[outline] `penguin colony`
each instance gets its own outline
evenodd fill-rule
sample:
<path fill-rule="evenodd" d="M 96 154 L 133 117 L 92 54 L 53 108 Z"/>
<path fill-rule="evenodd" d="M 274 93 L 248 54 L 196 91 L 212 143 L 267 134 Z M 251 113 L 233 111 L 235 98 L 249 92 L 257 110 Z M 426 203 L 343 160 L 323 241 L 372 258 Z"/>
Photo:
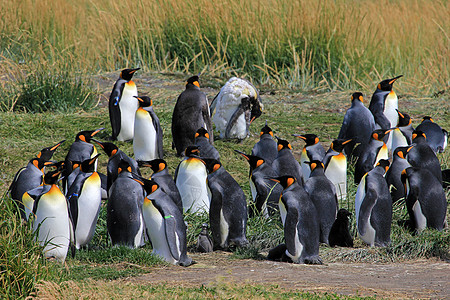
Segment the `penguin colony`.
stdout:
<path fill-rule="evenodd" d="M 320 264 L 319 245 L 323 243 L 333 246 L 353 247 L 353 239 L 349 231 L 350 211 L 339 207 L 338 200 L 347 199 L 347 164 L 355 161 L 355 182 L 358 186 L 355 198 L 355 216 L 358 235 L 367 245 L 389 246 L 393 202 L 404 199 L 410 219 L 407 223 L 413 232 L 419 233 L 427 227 L 442 230 L 446 225 L 447 203 L 443 186 L 443 174 L 436 154 L 445 151 L 449 134 L 428 116 L 414 129 L 409 115 L 398 110 L 398 100 L 392 86 L 401 76 L 381 81 L 372 96 L 369 108 L 364 105 L 363 95 L 357 91 L 351 97 L 351 107 L 347 110 L 338 136 L 326 151 L 314 133 L 292 134 L 306 143 L 297 162 L 290 141 L 275 136 L 267 122 L 260 132 L 260 138 L 249 155 L 235 148 L 236 156 L 241 156 L 249 163 L 249 181 L 252 197 L 248 204 L 243 190 L 220 161 L 220 154 L 214 146 L 213 122 L 221 139 L 241 141 L 249 135 L 249 125 L 261 115 L 264 107 L 258 92 L 249 81 L 234 77 L 227 82 L 209 106 L 206 95 L 200 89 L 199 76 L 190 76 L 173 109 L 172 124 L 173 148 L 182 159 L 172 177 L 169 173 L 163 150 L 163 132 L 150 97 L 138 96 L 136 84 L 131 80 L 137 69 L 123 69 L 113 88 L 109 101 L 112 140 L 133 141 L 134 159 L 123 152 L 114 143 L 93 139 L 103 128 L 78 132 L 63 162 L 51 161 L 53 154 L 64 141 L 43 149 L 23 168 L 17 172 L 9 189 L 11 198 L 19 204 L 22 219 L 32 221 L 46 257 L 64 261 L 70 247 L 74 256 L 76 250 L 88 246 L 94 234 L 103 198 L 107 203 L 107 229 L 112 244 L 137 248 L 150 241 L 154 254 L 173 264 L 188 266 L 194 262 L 187 254 L 185 212 L 209 214 L 209 225 L 204 223 L 196 247 L 197 251 L 207 252 L 248 246 L 246 230 L 248 216 L 263 215 L 266 219 L 280 216 L 284 231 L 284 242 L 269 251 L 268 259 L 297 263 Z M 108 157 L 106 176 L 97 171 L 98 152 L 94 144 L 100 147 Z M 149 179 L 141 177 L 141 168 L 149 168 L 154 172 Z M 62 187 L 57 184 L 61 175 Z"/>

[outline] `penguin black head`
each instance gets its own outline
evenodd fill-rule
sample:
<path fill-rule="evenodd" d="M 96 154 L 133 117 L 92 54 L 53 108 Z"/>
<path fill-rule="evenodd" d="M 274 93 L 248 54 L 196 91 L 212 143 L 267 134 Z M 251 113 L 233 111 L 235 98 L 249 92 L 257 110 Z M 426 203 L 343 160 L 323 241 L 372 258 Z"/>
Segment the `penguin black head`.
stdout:
<path fill-rule="evenodd" d="M 346 209 L 342 209 L 344 208 L 340 209 L 339 210 L 337 214 L 337 219 L 340 220 L 347 220 L 348 222 L 348 216 L 349 218 L 352 214 Z"/>
<path fill-rule="evenodd" d="M 426 141 L 426 136 L 424 132 L 419 130 L 414 130 L 412 134 L 412 141 L 413 143 L 417 143 Z"/>
<path fill-rule="evenodd" d="M 122 70 L 120 74 L 120 78 L 124 79 L 125 80 L 130 81 L 132 78 L 135 72 L 141 68 L 136 68 L 134 69 L 126 69 Z"/>
<path fill-rule="evenodd" d="M 149 107 L 153 105 L 153 102 L 151 98 L 147 96 L 143 96 L 139 97 L 138 96 L 134 96 L 134 98 L 136 98 L 138 100 L 140 108 L 141 107 Z"/>
<path fill-rule="evenodd" d="M 198 146 L 194 145 L 191 145 L 187 147 L 185 151 L 185 156 L 188 157 L 199 157 L 199 150 Z"/>
<path fill-rule="evenodd" d="M 268 134 L 272 136 L 273 136 L 273 132 L 271 128 L 267 125 L 267 121 L 266 120 L 265 126 L 261 128 L 260 136 L 265 135 L 263 134 Z"/>
<path fill-rule="evenodd" d="M 389 79 L 384 80 L 379 83 L 377 87 L 379 90 L 386 91 L 391 91 L 393 87 L 394 82 L 399 78 L 400 78 L 404 75 L 399 75 L 399 76 Z"/>
<path fill-rule="evenodd" d="M 205 139 L 209 139 L 209 137 L 210 137 L 208 132 L 205 128 L 201 127 L 202 128 L 199 128 L 195 134 L 194 138 L 203 137 L 207 138 Z"/>
<path fill-rule="evenodd" d="M 111 157 L 115 155 L 119 149 L 118 148 L 115 144 L 108 142 L 101 142 L 95 139 L 91 139 L 100 146 L 105 152 L 108 156 L 109 157 Z"/>
<path fill-rule="evenodd" d="M 69 161 L 68 163 L 72 166 L 72 170 L 76 170 L 75 169 L 80 167 L 82 163 L 81 161 Z"/>
<path fill-rule="evenodd" d="M 295 177 L 287 175 L 284 175 L 284 176 L 273 178 L 271 178 L 271 180 L 277 182 L 285 189 L 289 187 L 297 181 Z"/>
<path fill-rule="evenodd" d="M 390 164 L 389 160 L 383 159 L 381 159 L 376 165 L 376 167 L 381 167 L 383 168 L 385 173 L 386 173 L 389 168 Z"/>
<path fill-rule="evenodd" d="M 317 135 L 313 134 L 307 134 L 301 135 L 297 134 L 293 134 L 293 136 L 298 137 L 302 139 L 306 142 L 306 146 L 311 146 L 316 144 L 319 143 L 319 139 Z"/>
<path fill-rule="evenodd" d="M 260 99 L 258 94 L 258 98 L 253 101 L 251 101 L 252 106 L 251 107 L 250 124 L 257 118 L 261 116 L 263 111 L 263 104 L 259 101 Z M 254 99 L 253 97 L 251 100 Z"/>
<path fill-rule="evenodd" d="M 222 166 L 220 162 L 218 160 L 210 158 L 206 158 L 201 160 L 205 161 L 204 162 L 207 170 L 209 174 L 211 174 L 218 170 Z"/>
<path fill-rule="evenodd" d="M 422 119 L 422 123 L 425 121 L 430 121 L 434 123 L 434 119 L 433 121 L 432 117 L 428 116 L 424 116 Z"/>
<path fill-rule="evenodd" d="M 330 144 L 330 148 L 335 151 L 340 153 L 343 152 L 344 146 L 351 141 L 353 140 L 351 139 L 348 140 L 344 139 L 336 139 Z"/>
<path fill-rule="evenodd" d="M 199 88 L 200 88 L 199 80 L 199 76 L 197 75 L 195 75 L 187 79 L 186 86 L 187 87 L 191 86 L 195 86 Z"/>
<path fill-rule="evenodd" d="M 63 143 L 66 141 L 65 140 L 61 141 L 53 146 L 44 148 L 38 153 L 37 158 L 38 158 L 44 161 L 44 162 L 50 160 L 52 157 L 57 148 Z"/>
<path fill-rule="evenodd" d="M 47 172 L 44 176 L 43 183 L 43 184 L 50 185 L 56 184 L 58 181 L 59 175 L 60 175 L 62 171 L 57 169 L 57 170 Z"/>
<path fill-rule="evenodd" d="M 80 168 L 81 171 L 87 173 L 94 172 L 95 170 L 95 163 L 98 158 L 101 154 L 98 154 L 92 158 L 85 160 L 81 163 Z"/>
<path fill-rule="evenodd" d="M 389 132 L 393 130 L 394 129 L 383 130 L 385 129 L 378 129 L 372 132 L 372 138 L 379 141 L 383 141 L 383 139 Z"/>
<path fill-rule="evenodd" d="M 263 158 L 257 156 L 249 155 L 237 150 L 233 150 L 236 152 L 242 155 L 248 162 L 250 166 L 250 169 L 251 171 L 257 168 L 262 165 L 265 161 Z"/>
<path fill-rule="evenodd" d="M 97 134 L 100 131 L 104 129 L 105 128 L 100 128 L 95 130 L 89 131 L 82 131 L 77 134 L 75 140 L 78 141 L 83 141 L 88 143 L 92 140 L 93 136 Z"/>
<path fill-rule="evenodd" d="M 45 166 L 49 166 L 53 165 L 54 162 L 50 161 L 44 161 L 43 159 L 39 158 L 34 158 L 30 160 L 29 163 L 33 164 L 35 167 L 42 171 L 44 171 L 43 170 Z"/>
<path fill-rule="evenodd" d="M 122 172 L 132 172 L 132 169 L 128 161 L 122 159 L 119 161 L 118 168 L 118 174 L 120 174 Z"/>
<path fill-rule="evenodd" d="M 139 168 L 140 167 L 150 167 L 154 173 L 157 173 L 162 171 L 166 169 L 167 167 L 167 162 L 163 159 L 158 159 L 160 158 L 149 161 L 138 161 Z"/>
<path fill-rule="evenodd" d="M 399 120 L 397 126 L 398 127 L 402 127 L 409 126 L 411 123 L 412 122 L 410 117 L 409 115 L 405 113 L 401 113 L 401 112 L 397 110 L 398 116 L 399 116 Z"/>
<path fill-rule="evenodd" d="M 352 94 L 351 99 L 352 102 L 356 100 L 357 101 L 364 102 L 363 94 L 360 92 L 356 92 Z"/>
<path fill-rule="evenodd" d="M 321 161 L 317 160 L 313 160 L 311 161 L 305 161 L 305 163 L 309 165 L 311 170 L 311 172 L 317 169 L 322 169 L 322 170 L 324 169 L 324 165 Z"/>
<path fill-rule="evenodd" d="M 412 147 L 413 146 L 406 146 L 404 147 L 397 147 L 394 151 L 393 155 L 395 158 L 395 156 L 399 157 L 403 159 L 406 159 L 406 157 L 409 151 Z"/>
<path fill-rule="evenodd" d="M 292 150 L 292 146 L 290 144 L 287 140 L 284 140 L 278 137 L 276 137 L 278 141 L 277 145 L 277 150 L 280 151 L 284 149 L 288 149 Z"/>

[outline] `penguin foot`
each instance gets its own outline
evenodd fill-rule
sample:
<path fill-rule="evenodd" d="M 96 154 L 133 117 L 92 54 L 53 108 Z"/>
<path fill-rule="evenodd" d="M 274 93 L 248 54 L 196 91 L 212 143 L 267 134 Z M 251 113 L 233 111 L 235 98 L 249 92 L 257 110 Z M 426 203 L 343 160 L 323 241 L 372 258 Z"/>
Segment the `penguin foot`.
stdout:
<path fill-rule="evenodd" d="M 323 263 L 320 257 L 318 256 L 314 256 L 316 257 L 306 258 L 304 259 L 304 263 L 307 264 L 320 265 L 324 264 Z"/>

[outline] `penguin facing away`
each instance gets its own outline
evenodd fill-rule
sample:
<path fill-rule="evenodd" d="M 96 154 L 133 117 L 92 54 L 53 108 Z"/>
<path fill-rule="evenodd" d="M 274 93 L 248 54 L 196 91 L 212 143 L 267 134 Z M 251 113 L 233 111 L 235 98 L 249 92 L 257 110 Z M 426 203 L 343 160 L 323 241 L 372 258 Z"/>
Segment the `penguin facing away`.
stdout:
<path fill-rule="evenodd" d="M 167 262 L 187 267 L 193 263 L 192 259 L 187 256 L 186 226 L 183 217 L 183 215 L 167 194 L 161 191 L 158 185 L 155 181 L 142 178 L 133 179 L 142 185 L 147 194 L 142 205 L 142 215 L 144 220 L 148 235 L 152 244 L 153 249 L 152 254 L 162 257 Z"/>
<path fill-rule="evenodd" d="M 209 214 L 209 218 L 213 241 L 214 249 L 228 250 L 231 246 L 243 247 L 247 246 L 248 242 L 246 236 L 247 212 L 247 204 L 244 192 L 240 186 L 216 159 L 204 159 L 208 173 L 208 185 L 211 195 L 211 204 Z"/>
<path fill-rule="evenodd" d="M 351 140 L 337 139 L 332 142 L 329 149 L 324 157 L 322 161 L 324 165 L 325 172 L 325 176 L 333 183 L 335 187 L 336 193 L 338 199 L 345 200 L 347 196 L 347 158 L 343 152 L 345 147 Z"/>
<path fill-rule="evenodd" d="M 347 247 L 353 247 L 353 239 L 349 231 L 349 221 L 348 217 L 352 215 L 348 210 L 340 208 L 337 214 L 337 217 L 331 228 L 329 235 L 329 245 L 332 247 L 336 246 Z"/>
<path fill-rule="evenodd" d="M 321 144 L 320 145 L 319 138 L 314 134 L 304 134 L 306 135 L 293 134 L 293 136 L 303 139 L 306 143 L 301 153 L 300 162 L 302 169 L 303 176 L 304 180 L 308 179 L 310 175 L 310 168 L 308 164 L 306 164 L 307 161 L 316 160 L 322 161 L 322 160 L 325 155 L 325 150 Z"/>
<path fill-rule="evenodd" d="M 215 147 L 210 143 L 210 137 L 208 132 L 205 128 L 201 127 L 202 128 L 199 128 L 195 134 L 194 139 L 194 143 L 199 149 L 199 156 L 203 158 L 213 158 L 220 161 L 220 157 L 219 153 Z"/>
<path fill-rule="evenodd" d="M 277 146 L 277 142 L 273 138 L 274 135 L 272 129 L 268 126 L 266 121 L 265 126 L 261 128 L 260 136 L 260 140 L 255 144 L 252 150 L 251 155 L 260 157 L 264 159 L 267 164 L 272 165 L 273 161 L 274 161 L 278 154 Z"/>
<path fill-rule="evenodd" d="M 153 109 L 153 103 L 151 99 L 145 95 L 141 97 L 135 97 L 139 103 L 139 108 L 136 110 L 134 124 L 133 148 L 135 159 L 138 161 L 146 161 L 158 158 L 163 158 L 164 155 L 163 150 L 163 133 L 159 119 Z"/>
<path fill-rule="evenodd" d="M 407 147 L 397 147 L 393 154 L 393 158 L 392 163 L 385 176 L 389 189 L 393 203 L 405 197 L 405 192 L 403 184 L 401 178 L 402 171 L 407 168 L 411 166 L 411 165 L 407 160 L 408 151 L 413 147 L 411 146 Z"/>
<path fill-rule="evenodd" d="M 192 76 L 187 80 L 186 89 L 179 96 L 173 111 L 172 120 L 172 124 L 173 148 L 176 148 L 177 156 L 182 156 L 184 150 L 190 145 L 194 144 L 194 138 L 196 131 L 203 126 L 208 132 L 210 136 L 210 141 L 212 145 L 214 143 L 212 123 L 211 120 L 207 97 L 200 89 L 199 80 L 199 76 Z"/>
<path fill-rule="evenodd" d="M 433 228 L 440 231 L 445 227 L 446 223 L 447 202 L 444 191 L 441 184 L 436 177 L 431 175 L 431 174 L 427 169 L 421 168 L 409 167 L 402 172 L 401 179 L 404 185 L 406 197 L 406 205 L 410 219 L 414 229 L 419 233 L 423 231 L 426 228 Z"/>
<path fill-rule="evenodd" d="M 390 237 L 392 217 L 392 201 L 386 181 L 384 177 L 385 173 L 389 166 L 389 160 L 381 159 L 376 167 L 363 176 L 358 186 L 355 198 L 355 211 L 358 233 L 361 239 L 367 244 L 371 246 L 377 246 L 384 247 L 390 245 Z"/>
<path fill-rule="evenodd" d="M 303 185 L 303 181 L 302 168 L 293 155 L 292 151 L 292 147 L 290 143 L 286 140 L 276 137 L 278 141 L 277 146 L 278 153 L 276 158 L 272 164 L 273 169 L 277 172 L 278 176 L 288 175 L 293 176 Z"/>
<path fill-rule="evenodd" d="M 139 106 L 138 101 L 134 96 L 138 96 L 137 88 L 135 84 L 132 80 L 134 73 L 141 68 L 136 68 L 134 69 L 125 69 L 121 71 L 119 78 L 115 83 L 109 99 L 109 113 L 112 130 L 112 140 L 126 141 L 133 139 L 135 114 Z"/>
<path fill-rule="evenodd" d="M 415 129 L 421 131 L 426 135 L 426 141 L 435 153 L 443 153 L 447 145 L 448 136 L 448 132 L 443 129 L 436 123 L 434 121 L 430 116 L 425 116 L 420 124 Z"/>

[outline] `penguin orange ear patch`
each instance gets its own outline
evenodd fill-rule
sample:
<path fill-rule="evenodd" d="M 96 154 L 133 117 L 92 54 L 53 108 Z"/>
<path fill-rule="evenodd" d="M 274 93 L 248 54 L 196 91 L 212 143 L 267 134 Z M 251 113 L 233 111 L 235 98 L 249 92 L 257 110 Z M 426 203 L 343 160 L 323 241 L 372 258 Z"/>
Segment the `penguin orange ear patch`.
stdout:
<path fill-rule="evenodd" d="M 315 163 L 311 163 L 310 166 L 311 170 L 314 170 L 317 166 L 317 164 Z"/>
<path fill-rule="evenodd" d="M 79 138 L 80 140 L 86 142 L 86 139 L 84 135 L 80 135 Z"/>
<path fill-rule="evenodd" d="M 208 140 L 209 138 L 209 134 L 207 133 L 205 133 L 205 136 Z"/>
<path fill-rule="evenodd" d="M 118 170 L 119 175 L 122 171 L 122 168 L 119 167 Z"/>
<path fill-rule="evenodd" d="M 261 136 L 265 133 L 261 131 L 260 133 L 260 137 Z"/>
<path fill-rule="evenodd" d="M 381 89 L 381 84 L 378 84 L 377 88 L 380 89 Z"/>
<path fill-rule="evenodd" d="M 374 139 L 378 140 L 378 134 L 376 133 L 374 133 L 373 136 Z"/>
<path fill-rule="evenodd" d="M 295 181 L 294 178 L 291 177 L 287 179 L 287 187 L 291 186 Z"/>
<path fill-rule="evenodd" d="M 412 140 L 414 140 L 417 136 L 416 132 L 415 134 L 414 132 L 412 135 Z"/>
<path fill-rule="evenodd" d="M 195 133 L 194 139 L 195 138 L 199 137 L 199 133 Z"/>
<path fill-rule="evenodd" d="M 215 164 L 213 168 L 213 172 L 217 171 L 220 167 L 222 165 L 218 164 Z"/>
<path fill-rule="evenodd" d="M 131 167 L 129 167 L 128 166 L 127 171 L 131 173 L 132 171 Z"/>
<path fill-rule="evenodd" d="M 159 166 L 159 171 L 161 171 L 165 169 L 166 165 L 164 163 L 160 163 Z"/>
<path fill-rule="evenodd" d="M 292 150 L 292 146 L 289 144 L 288 143 L 288 148 Z"/>
<path fill-rule="evenodd" d="M 273 138 L 273 132 L 271 131 L 269 133 Z"/>
<path fill-rule="evenodd" d="M 283 149 L 283 147 L 280 143 L 277 148 L 278 152 L 279 151 Z"/>
<path fill-rule="evenodd" d="M 115 155 L 117 153 L 117 149 L 115 149 L 111 152 L 111 156 Z"/>
<path fill-rule="evenodd" d="M 359 100 L 362 102 L 364 102 L 363 96 L 359 96 Z"/>
<path fill-rule="evenodd" d="M 153 186 L 152 184 L 152 193 L 156 191 L 158 187 L 155 183 Z"/>
<path fill-rule="evenodd" d="M 258 167 L 264 163 L 264 160 L 258 160 L 256 163 L 256 167 Z"/>
<path fill-rule="evenodd" d="M 319 138 L 317 136 L 315 139 L 315 144 L 319 143 Z"/>
<path fill-rule="evenodd" d="M 405 159 L 404 154 L 403 156 L 403 152 L 399 151 L 401 152 L 398 152 L 397 156 L 403 159 Z"/>
<path fill-rule="evenodd" d="M 198 81 L 194 81 L 193 84 L 198 87 L 200 87 L 199 82 Z"/>

